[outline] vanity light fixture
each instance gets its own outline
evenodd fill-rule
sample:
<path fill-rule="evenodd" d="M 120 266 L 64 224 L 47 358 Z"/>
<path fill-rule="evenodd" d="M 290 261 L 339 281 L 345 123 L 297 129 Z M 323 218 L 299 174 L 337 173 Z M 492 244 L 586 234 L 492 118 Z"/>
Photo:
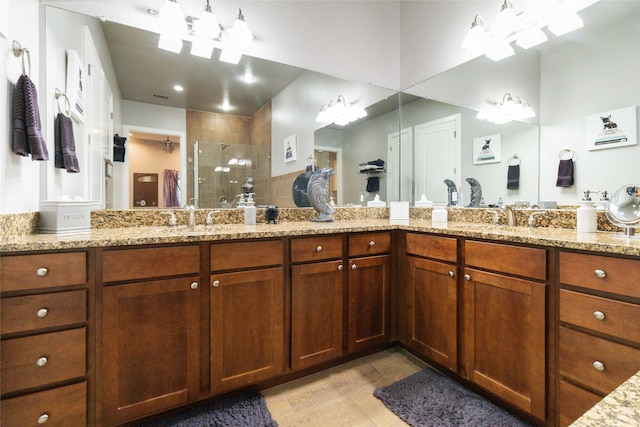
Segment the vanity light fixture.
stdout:
<path fill-rule="evenodd" d="M 494 103 L 486 110 L 480 111 L 475 118 L 492 122 L 496 124 L 503 124 L 511 122 L 513 120 L 521 120 L 535 117 L 536 115 L 528 101 L 523 101 L 518 97 L 514 98 L 510 93 L 506 93 L 503 97 L 503 101 L 500 103 Z"/>
<path fill-rule="evenodd" d="M 228 35 L 223 35 L 223 45 L 220 57 L 221 61 L 233 64 L 238 64 L 244 50 L 253 39 L 254 37 L 249 29 L 242 13 L 241 9 L 238 9 L 237 16 L 231 29 Z"/>
<path fill-rule="evenodd" d="M 194 38 L 191 47 L 191 54 L 197 56 L 207 58 L 211 58 L 214 48 L 214 39 L 217 39 L 221 34 L 220 26 L 216 19 L 215 15 L 212 11 L 209 0 L 207 0 L 207 3 L 198 20 L 193 23 L 193 32 Z"/>
<path fill-rule="evenodd" d="M 168 0 L 160 10 L 158 14 L 161 24 L 161 29 L 158 47 L 178 54 L 182 48 L 182 39 L 187 33 L 187 25 L 181 8 L 176 0 Z"/>
<path fill-rule="evenodd" d="M 320 112 L 316 118 L 316 122 L 329 124 L 334 123 L 340 126 L 344 126 L 368 115 L 364 108 L 358 107 L 352 104 L 347 104 L 347 103 L 343 95 L 339 95 L 335 102 L 333 100 L 328 103 L 327 106 L 321 106 Z"/>
<path fill-rule="evenodd" d="M 599 0 L 583 0 L 579 1 L 567 0 L 560 0 L 532 1 L 522 13 L 516 13 L 510 0 L 504 0 L 501 9 L 495 21 L 486 33 L 483 27 L 484 22 L 481 16 L 476 15 L 466 36 L 461 44 L 462 48 L 484 54 L 488 57 L 496 61 L 515 54 L 509 43 L 515 41 L 517 45 L 524 49 L 530 48 L 546 41 L 547 37 L 542 28 L 547 27 L 549 31 L 558 36 L 582 27 L 583 22 L 576 12 Z"/>

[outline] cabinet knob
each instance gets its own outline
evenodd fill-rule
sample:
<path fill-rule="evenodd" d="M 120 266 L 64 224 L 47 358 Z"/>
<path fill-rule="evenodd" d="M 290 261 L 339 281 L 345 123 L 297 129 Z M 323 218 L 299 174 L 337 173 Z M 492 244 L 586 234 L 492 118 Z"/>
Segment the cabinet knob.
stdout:
<path fill-rule="evenodd" d="M 45 413 L 40 416 L 39 416 L 37 420 L 38 424 L 44 424 L 48 421 L 49 417 L 49 415 Z"/>
<path fill-rule="evenodd" d="M 601 279 L 606 277 L 606 275 L 605 271 L 600 269 L 596 269 L 594 272 L 594 274 L 597 278 L 601 278 Z"/>
<path fill-rule="evenodd" d="M 355 263 L 351 265 L 351 269 L 354 270 L 357 268 L 356 264 Z"/>
<path fill-rule="evenodd" d="M 48 362 L 48 358 L 43 356 L 43 357 L 38 358 L 36 362 L 37 366 L 41 367 L 46 365 Z"/>
<path fill-rule="evenodd" d="M 452 279 L 455 275 L 453 271 L 448 271 L 448 274 Z"/>
<path fill-rule="evenodd" d="M 46 317 L 48 314 L 48 309 L 46 308 L 42 308 L 38 310 L 36 314 L 38 316 L 36 317 L 42 318 Z"/>
<path fill-rule="evenodd" d="M 466 274 L 463 276 L 466 281 L 470 281 L 471 280 L 471 276 L 468 274 Z"/>
<path fill-rule="evenodd" d="M 337 269 L 340 271 L 344 270 L 342 269 L 344 268 L 342 264 L 338 265 Z"/>
<path fill-rule="evenodd" d="M 375 242 L 374 241 L 370 241 L 369 244 L 370 248 L 371 247 L 375 246 Z"/>
<path fill-rule="evenodd" d="M 212 282 L 212 286 L 217 288 L 218 286 L 219 288 L 220 282 L 219 280 L 215 280 Z"/>
<path fill-rule="evenodd" d="M 600 311 L 595 311 L 593 314 L 596 319 L 601 321 L 605 319 L 605 317 L 606 317 L 604 313 Z"/>
<path fill-rule="evenodd" d="M 48 274 L 48 269 L 44 267 L 42 267 L 37 269 L 36 274 L 41 277 L 42 277 Z"/>
<path fill-rule="evenodd" d="M 192 290 L 193 289 L 194 290 L 198 288 L 198 282 L 192 282 L 190 286 Z"/>
<path fill-rule="evenodd" d="M 603 363 L 597 360 L 593 362 L 593 365 L 595 369 L 601 372 L 605 370 L 605 367 Z"/>
<path fill-rule="evenodd" d="M 318 252 L 321 252 L 322 250 L 322 246 L 318 245 L 316 248 L 317 253 Z"/>

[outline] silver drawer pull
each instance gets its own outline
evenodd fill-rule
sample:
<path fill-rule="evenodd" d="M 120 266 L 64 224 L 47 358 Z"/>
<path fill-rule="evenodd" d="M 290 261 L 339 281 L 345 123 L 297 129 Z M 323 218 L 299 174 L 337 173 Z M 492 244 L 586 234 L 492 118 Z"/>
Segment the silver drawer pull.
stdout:
<path fill-rule="evenodd" d="M 337 269 L 340 271 L 344 270 L 343 269 L 343 265 L 341 264 L 342 265 L 338 265 Z"/>
<path fill-rule="evenodd" d="M 36 362 L 37 366 L 41 367 L 45 366 L 48 362 L 48 358 L 43 356 L 43 357 L 38 358 Z"/>
<path fill-rule="evenodd" d="M 192 282 L 190 286 L 192 290 L 193 289 L 194 290 L 198 288 L 198 282 Z"/>
<path fill-rule="evenodd" d="M 355 263 L 351 265 L 351 269 L 353 270 L 357 269 L 357 267 Z"/>
<path fill-rule="evenodd" d="M 470 281 L 471 280 L 471 276 L 468 274 L 466 274 L 463 276 L 466 281 Z"/>
<path fill-rule="evenodd" d="M 46 308 L 42 308 L 38 310 L 36 314 L 38 316 L 36 317 L 42 318 L 46 317 L 48 314 L 48 309 Z"/>
<path fill-rule="evenodd" d="M 317 253 L 318 252 L 321 252 L 322 250 L 322 246 L 318 245 L 316 248 Z"/>
<path fill-rule="evenodd" d="M 593 365 L 595 369 L 601 372 L 605 371 L 605 367 L 603 363 L 599 361 L 595 361 L 594 363 L 593 361 Z"/>
<path fill-rule="evenodd" d="M 606 277 L 606 275 L 605 271 L 600 269 L 596 269 L 594 272 L 594 274 L 597 278 L 601 278 L 601 279 Z"/>
<path fill-rule="evenodd" d="M 36 274 L 41 277 L 42 277 L 48 274 L 48 269 L 44 267 L 42 267 L 37 269 Z"/>
<path fill-rule="evenodd" d="M 370 248 L 371 247 L 375 246 L 375 242 L 374 241 L 370 241 L 369 244 Z"/>
<path fill-rule="evenodd" d="M 212 282 L 212 286 L 217 288 L 218 286 L 219 288 L 220 282 L 219 280 L 215 280 Z"/>
<path fill-rule="evenodd" d="M 593 314 L 596 319 L 601 321 L 605 319 L 606 317 L 604 313 L 600 311 L 595 311 Z"/>
<path fill-rule="evenodd" d="M 48 414 L 45 413 L 40 416 L 39 416 L 37 420 L 38 424 L 44 424 L 48 421 L 49 417 Z"/>
<path fill-rule="evenodd" d="M 452 279 L 455 275 L 453 271 L 449 271 L 448 274 Z"/>

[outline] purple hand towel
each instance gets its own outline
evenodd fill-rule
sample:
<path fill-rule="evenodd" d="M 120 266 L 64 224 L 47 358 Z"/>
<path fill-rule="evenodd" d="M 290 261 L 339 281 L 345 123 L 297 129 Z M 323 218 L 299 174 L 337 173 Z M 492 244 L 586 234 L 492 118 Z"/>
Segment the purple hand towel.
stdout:
<path fill-rule="evenodd" d="M 32 160 L 49 160 L 48 150 L 41 131 L 41 123 L 37 97 L 37 91 L 34 84 L 29 77 L 24 74 L 20 76 L 16 85 L 14 97 L 14 119 L 12 149 L 14 153 L 23 156 L 31 155 Z"/>
<path fill-rule="evenodd" d="M 556 186 L 559 187 L 571 187 L 574 183 L 574 165 L 572 159 L 568 159 L 564 160 L 560 160 L 559 164 L 557 181 Z"/>
<path fill-rule="evenodd" d="M 507 189 L 519 189 L 520 167 L 520 165 L 510 165 L 508 166 Z"/>
<path fill-rule="evenodd" d="M 55 168 L 65 168 L 70 173 L 76 173 L 80 171 L 75 149 L 75 143 L 73 131 L 73 124 L 70 118 L 59 112 L 55 119 L 55 129 L 54 133 L 55 139 Z"/>

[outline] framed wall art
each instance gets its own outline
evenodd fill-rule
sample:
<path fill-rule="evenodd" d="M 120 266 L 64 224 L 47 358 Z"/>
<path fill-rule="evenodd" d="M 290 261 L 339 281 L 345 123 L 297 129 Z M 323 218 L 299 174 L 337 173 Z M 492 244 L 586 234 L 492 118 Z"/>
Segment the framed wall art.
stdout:
<path fill-rule="evenodd" d="M 284 139 L 284 162 L 287 163 L 295 161 L 297 157 L 297 135 L 292 135 Z"/>
<path fill-rule="evenodd" d="M 586 122 L 587 150 L 596 150 L 633 145 L 637 145 L 637 123 L 636 106 L 607 111 L 587 116 Z"/>
<path fill-rule="evenodd" d="M 474 138 L 473 141 L 473 165 L 491 163 L 496 163 L 501 161 L 501 134 L 497 134 Z"/>

